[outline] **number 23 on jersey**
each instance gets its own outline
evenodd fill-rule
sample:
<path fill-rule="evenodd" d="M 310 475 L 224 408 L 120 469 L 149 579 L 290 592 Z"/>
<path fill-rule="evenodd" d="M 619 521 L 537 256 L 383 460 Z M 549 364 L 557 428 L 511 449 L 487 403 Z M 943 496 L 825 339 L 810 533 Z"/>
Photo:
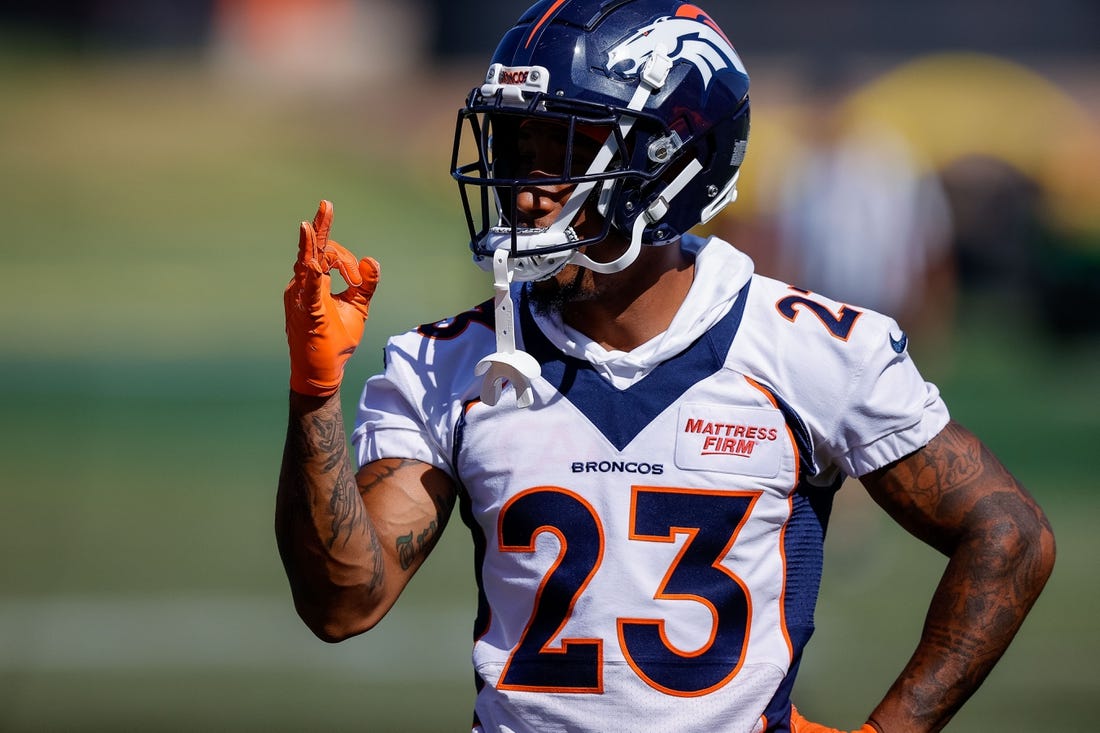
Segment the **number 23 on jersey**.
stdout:
<path fill-rule="evenodd" d="M 680 551 L 653 594 L 653 598 L 706 605 L 713 619 L 708 640 L 697 650 L 681 650 L 668 641 L 663 618 L 617 618 L 618 641 L 627 663 L 647 684 L 667 694 L 686 697 L 704 695 L 727 684 L 741 668 L 749 630 L 751 602 L 746 584 L 723 564 L 760 493 L 633 486 L 631 499 L 629 541 L 673 543 L 678 535 L 687 536 Z M 529 489 L 512 498 L 502 509 L 499 519 L 498 545 L 501 552 L 533 553 L 537 536 L 552 532 L 560 542 L 557 558 L 542 578 L 528 624 L 502 672 L 498 688 L 520 691 L 602 693 L 603 639 L 563 639 L 558 647 L 551 646 L 571 617 L 576 603 L 600 568 L 605 548 L 603 527 L 595 510 L 584 498 L 564 488 L 546 486 Z"/>

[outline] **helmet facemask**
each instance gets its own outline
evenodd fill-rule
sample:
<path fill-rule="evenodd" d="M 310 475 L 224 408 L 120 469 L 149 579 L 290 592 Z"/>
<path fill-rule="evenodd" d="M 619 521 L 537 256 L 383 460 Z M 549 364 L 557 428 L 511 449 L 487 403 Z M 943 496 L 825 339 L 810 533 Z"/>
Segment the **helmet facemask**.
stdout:
<path fill-rule="evenodd" d="M 623 163 L 634 158 L 633 120 L 608 107 L 559 102 L 540 94 L 521 106 L 509 104 L 500 90 L 488 99 L 477 89 L 460 113 L 452 163 L 453 174 L 459 184 L 475 260 L 486 270 L 496 250 L 507 247 L 518 280 L 525 281 L 549 278 L 572 260 L 577 249 L 602 241 L 615 229 L 615 212 L 620 208 L 623 180 L 638 175 Z M 567 199 L 553 222 L 543 227 L 524 221 L 516 203 L 522 190 L 532 188 L 545 189 L 565 187 Z M 584 228 L 577 225 L 582 211 L 587 214 Z"/>

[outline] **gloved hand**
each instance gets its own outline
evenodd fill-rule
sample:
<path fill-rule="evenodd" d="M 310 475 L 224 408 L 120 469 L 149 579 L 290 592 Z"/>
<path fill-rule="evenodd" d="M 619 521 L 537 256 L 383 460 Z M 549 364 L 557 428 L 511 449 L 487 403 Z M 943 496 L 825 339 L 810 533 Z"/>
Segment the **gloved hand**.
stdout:
<path fill-rule="evenodd" d="M 791 733 L 848 733 L 844 731 L 808 721 L 792 706 L 791 723 L 790 727 Z M 877 729 L 869 723 L 865 723 L 863 726 L 852 733 L 880 733 Z"/>
<path fill-rule="evenodd" d="M 290 386 L 295 392 L 317 396 L 329 396 L 338 391 L 346 363 L 360 342 L 380 272 L 378 262 L 370 257 L 357 261 L 354 255 L 337 243 L 328 239 L 333 219 L 333 205 L 324 199 L 320 204 L 313 222 L 301 222 L 298 257 L 294 265 L 294 276 L 284 292 L 284 305 L 291 364 Z M 335 267 L 348 284 L 348 288 L 339 294 L 332 294 L 330 272 Z"/>

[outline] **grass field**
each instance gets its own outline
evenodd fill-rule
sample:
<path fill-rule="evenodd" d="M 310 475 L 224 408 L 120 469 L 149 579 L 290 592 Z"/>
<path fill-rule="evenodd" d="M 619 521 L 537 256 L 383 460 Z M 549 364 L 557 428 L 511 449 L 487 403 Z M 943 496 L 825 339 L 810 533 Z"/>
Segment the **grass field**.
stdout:
<path fill-rule="evenodd" d="M 4 228 L 0 299 L 0 464 L 4 471 L 0 519 L 0 731 L 327 730 L 460 731 L 469 719 L 471 693 L 468 642 L 474 611 L 468 538 L 457 521 L 391 616 L 372 634 L 335 647 L 316 641 L 294 617 L 270 529 L 285 416 L 286 369 L 280 298 L 294 253 L 297 220 L 308 218 L 322 195 L 336 202 L 335 238 L 381 260 L 384 271 L 366 340 L 349 373 L 353 385 L 378 368 L 382 340 L 391 333 L 458 310 L 489 295 L 488 282 L 467 263 L 457 199 L 445 172 L 452 119 L 427 112 L 412 130 L 353 101 L 256 97 L 196 69 L 164 62 L 126 66 L 9 58 L 0 61 L 0 216 Z M 1061 551 L 1053 579 L 1015 645 L 950 731 L 1093 731 L 1090 701 L 1100 688 L 1093 662 L 1100 648 L 1094 456 L 1100 436 L 1100 343 L 1054 344 L 1026 319 L 987 305 L 967 311 L 956 336 L 953 359 L 936 376 L 956 416 L 983 436 L 1049 509 Z M 806 713 L 836 725 L 856 726 L 889 684 L 911 649 L 942 560 L 879 517 L 857 491 L 845 490 L 834 515 L 818 621 L 797 694 Z M 418 153 L 411 161 L 396 156 L 401 142 Z"/>

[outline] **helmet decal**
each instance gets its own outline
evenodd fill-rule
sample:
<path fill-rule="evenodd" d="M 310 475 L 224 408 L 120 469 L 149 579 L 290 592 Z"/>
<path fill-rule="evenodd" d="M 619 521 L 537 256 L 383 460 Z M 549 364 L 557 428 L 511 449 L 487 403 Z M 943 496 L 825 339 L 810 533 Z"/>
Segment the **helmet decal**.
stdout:
<path fill-rule="evenodd" d="M 702 75 L 704 88 L 708 87 L 715 72 L 720 69 L 732 68 L 747 75 L 744 65 L 724 34 L 719 30 L 706 14 L 694 6 L 682 6 L 676 17 L 667 16 L 639 29 L 609 52 L 606 70 L 627 77 L 638 75 L 646 59 L 659 49 L 673 61 L 682 59 L 694 65 Z M 680 15 L 686 9 L 691 9 L 691 13 Z"/>

